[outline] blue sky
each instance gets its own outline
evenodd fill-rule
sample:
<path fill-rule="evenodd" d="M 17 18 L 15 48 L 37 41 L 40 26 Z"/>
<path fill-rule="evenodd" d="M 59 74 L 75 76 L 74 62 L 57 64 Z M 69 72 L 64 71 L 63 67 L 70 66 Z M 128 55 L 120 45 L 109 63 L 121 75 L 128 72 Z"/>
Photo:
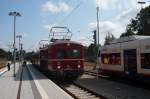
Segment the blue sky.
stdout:
<path fill-rule="evenodd" d="M 92 37 L 92 32 L 96 27 L 96 6 L 98 5 L 100 8 L 100 12 L 99 16 L 100 20 L 100 43 L 102 44 L 107 33 L 107 32 L 111 32 L 112 33 L 117 37 L 119 37 L 121 33 L 125 32 L 125 26 L 129 23 L 130 19 L 135 17 L 137 13 L 140 9 L 140 7 L 137 3 L 137 0 L 29 0 L 1 0 L 0 3 L 0 35 L 1 33 L 0 40 L 0 47 L 7 49 L 8 49 L 8 45 L 12 44 L 13 40 L 13 17 L 8 16 L 9 11 L 16 11 L 20 12 L 22 16 L 17 18 L 16 30 L 16 34 L 20 34 L 24 36 L 23 37 L 22 41 L 24 45 L 24 49 L 28 51 L 35 50 L 39 49 L 38 48 L 38 42 L 42 39 L 48 39 L 50 26 L 56 26 L 54 25 L 61 26 L 66 26 L 72 31 L 73 35 L 72 39 L 73 41 L 77 41 L 83 44 L 83 45 L 87 45 L 91 43 Z M 150 4 L 147 3 L 144 7 Z M 65 17 L 69 15 L 71 15 L 69 17 Z"/>

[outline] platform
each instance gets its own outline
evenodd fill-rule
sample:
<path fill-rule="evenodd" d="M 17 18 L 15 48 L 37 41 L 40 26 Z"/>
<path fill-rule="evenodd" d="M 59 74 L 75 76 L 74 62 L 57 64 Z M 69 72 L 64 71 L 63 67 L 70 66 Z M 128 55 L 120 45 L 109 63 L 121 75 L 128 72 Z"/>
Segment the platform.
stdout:
<path fill-rule="evenodd" d="M 11 65 L 11 67 L 10 71 L 7 71 L 7 67 L 4 68 L 0 70 L 0 99 L 73 99 L 73 98 L 60 88 L 54 83 L 38 71 L 31 65 L 28 64 L 26 67 L 19 66 L 19 64 L 16 64 L 16 77 L 13 77 L 13 65 Z"/>

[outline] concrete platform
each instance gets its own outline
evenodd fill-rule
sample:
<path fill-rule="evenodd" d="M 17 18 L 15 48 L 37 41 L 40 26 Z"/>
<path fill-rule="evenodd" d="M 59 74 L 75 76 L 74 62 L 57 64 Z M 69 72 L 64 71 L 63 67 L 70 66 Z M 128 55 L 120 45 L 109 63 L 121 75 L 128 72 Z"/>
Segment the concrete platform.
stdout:
<path fill-rule="evenodd" d="M 83 75 L 79 80 L 74 83 L 76 83 L 95 92 L 108 98 L 109 99 L 150 99 L 150 91 L 142 88 L 138 88 L 124 84 L 117 82 L 112 81 L 104 79 L 105 78 L 101 78 L 97 79 L 96 77 L 87 75 Z"/>
<path fill-rule="evenodd" d="M 19 64 L 16 64 L 16 77 L 13 77 L 13 68 L 10 69 L 10 71 L 7 71 L 7 67 L 0 70 L 0 99 L 73 99 L 73 98 L 61 89 L 51 81 L 38 71 L 31 65 L 29 65 L 26 67 L 19 66 Z M 13 67 L 12 65 L 11 67 Z"/>
<path fill-rule="evenodd" d="M 45 76 L 35 69 L 32 65 L 28 65 L 28 69 L 29 69 L 31 76 L 32 74 L 33 81 L 34 81 L 37 88 L 38 89 L 42 99 L 73 99 L 73 98 L 59 87 Z"/>
<path fill-rule="evenodd" d="M 19 67 L 17 64 L 16 69 L 16 75 L 17 73 L 16 77 L 13 77 L 13 69 L 10 69 L 10 71 L 7 71 L 7 68 L 3 68 L 1 71 L 0 80 L 0 91 L 1 95 L 0 93 L 0 99 L 16 99 L 17 97 L 18 90 L 19 86 L 19 82 L 21 82 L 19 80 L 20 76 Z"/>

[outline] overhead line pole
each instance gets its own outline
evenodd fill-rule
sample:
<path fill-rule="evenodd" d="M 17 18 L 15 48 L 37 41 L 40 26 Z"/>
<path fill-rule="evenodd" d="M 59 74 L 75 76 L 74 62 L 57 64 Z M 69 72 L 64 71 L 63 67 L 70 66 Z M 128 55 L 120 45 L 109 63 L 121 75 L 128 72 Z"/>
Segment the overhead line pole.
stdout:
<path fill-rule="evenodd" d="M 99 7 L 97 6 L 96 10 L 97 8 L 97 35 L 98 37 L 97 36 L 98 42 L 97 40 L 97 45 L 99 45 Z"/>

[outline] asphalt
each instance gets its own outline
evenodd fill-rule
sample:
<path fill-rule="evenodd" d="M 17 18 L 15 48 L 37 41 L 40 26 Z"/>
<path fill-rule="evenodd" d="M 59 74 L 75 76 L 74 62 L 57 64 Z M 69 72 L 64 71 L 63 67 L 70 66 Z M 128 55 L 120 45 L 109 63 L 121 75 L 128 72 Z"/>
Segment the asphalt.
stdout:
<path fill-rule="evenodd" d="M 83 75 L 80 79 L 75 82 L 76 83 L 99 94 L 108 98 L 109 99 L 150 99 L 150 91 L 142 88 L 139 88 L 125 84 L 109 80 L 107 80 L 103 78 L 97 78 L 93 76 L 85 75 Z"/>

